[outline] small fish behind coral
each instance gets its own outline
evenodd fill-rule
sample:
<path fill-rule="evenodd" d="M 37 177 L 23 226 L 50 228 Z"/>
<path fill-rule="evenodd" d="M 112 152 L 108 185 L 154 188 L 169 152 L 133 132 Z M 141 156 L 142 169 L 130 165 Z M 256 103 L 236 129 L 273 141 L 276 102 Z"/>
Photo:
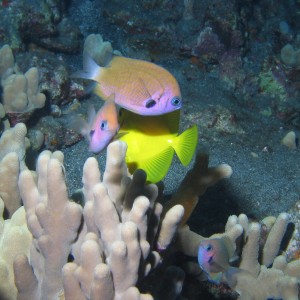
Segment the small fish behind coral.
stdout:
<path fill-rule="evenodd" d="M 233 246 L 231 241 L 228 237 L 224 236 L 219 238 L 206 239 L 200 243 L 198 251 L 198 262 L 201 268 L 207 275 L 209 280 L 216 283 L 220 283 L 223 275 L 223 273 L 227 272 L 235 269 L 230 266 L 230 262 L 231 262 L 235 259 Z"/>
<path fill-rule="evenodd" d="M 84 56 L 84 62 L 83 71 L 76 72 L 73 77 L 88 79 L 93 80 L 98 83 L 95 87 L 94 92 L 100 96 L 103 100 L 107 100 L 114 95 L 116 104 L 126 109 L 141 115 L 159 115 L 171 112 L 180 109 L 182 105 L 181 94 L 179 86 L 173 75 L 165 69 L 157 65 L 150 62 L 114 55 L 105 67 L 99 66 L 85 51 Z"/>

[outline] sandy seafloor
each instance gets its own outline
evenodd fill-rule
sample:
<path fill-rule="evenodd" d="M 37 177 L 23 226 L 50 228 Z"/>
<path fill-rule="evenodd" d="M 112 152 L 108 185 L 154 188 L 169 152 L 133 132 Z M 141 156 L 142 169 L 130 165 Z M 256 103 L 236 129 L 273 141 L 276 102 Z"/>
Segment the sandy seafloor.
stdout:
<path fill-rule="evenodd" d="M 289 210 L 299 200 L 300 186 L 299 178 L 300 174 L 300 161 L 299 150 L 290 150 L 281 144 L 281 140 L 290 128 L 286 128 L 278 119 L 262 116 L 256 111 L 246 111 L 241 104 L 233 102 L 226 90 L 222 90 L 222 84 L 216 79 L 207 77 L 200 78 L 192 83 L 179 79 L 183 96 L 183 101 L 189 101 L 184 105 L 183 110 L 188 113 L 192 112 L 189 103 L 193 103 L 192 109 L 200 110 L 212 105 L 221 105 L 235 111 L 241 127 L 245 130 L 243 134 L 221 135 L 216 138 L 202 137 L 200 130 L 198 149 L 207 151 L 210 155 L 210 165 L 214 166 L 223 163 L 229 164 L 233 170 L 233 174 L 230 179 L 225 179 L 215 186 L 210 188 L 205 196 L 201 198 L 191 220 L 195 231 L 204 225 L 209 232 L 214 232 L 213 228 L 208 228 L 208 222 L 212 227 L 216 223 L 226 220 L 228 215 L 242 213 L 258 218 L 268 215 L 276 215 L 281 212 Z M 80 174 L 85 160 L 92 154 L 87 151 L 87 144 L 84 140 L 71 147 L 64 149 L 65 163 L 69 185 L 71 191 L 81 186 Z M 182 166 L 176 156 L 164 182 L 166 195 L 171 194 L 175 191 L 188 169 Z M 105 151 L 96 156 L 103 171 L 105 163 Z M 258 157 L 252 157 L 251 152 L 257 153 Z M 172 71 L 176 75 L 177 71 L 175 67 Z M 266 146 L 270 151 L 264 151 Z M 187 93 L 190 97 L 184 97 Z"/>
<path fill-rule="evenodd" d="M 230 179 L 224 180 L 215 186 L 210 188 L 201 199 L 190 220 L 190 225 L 193 230 L 206 235 L 223 230 L 223 226 L 229 215 L 243 213 L 256 219 L 260 219 L 268 215 L 276 215 L 281 212 L 290 210 L 300 198 L 300 160 L 299 149 L 291 150 L 281 144 L 281 140 L 288 131 L 293 130 L 297 132 L 297 128 L 285 125 L 279 118 L 271 116 L 265 116 L 259 112 L 269 106 L 272 99 L 262 100 L 252 99 L 257 102 L 255 107 L 251 107 L 242 100 L 232 95 L 224 83 L 213 72 L 205 73 L 199 70 L 192 80 L 188 81 L 182 70 L 188 68 L 191 64 L 189 60 L 175 60 L 171 58 L 155 62 L 167 68 L 177 79 L 180 85 L 183 97 L 183 115 L 181 120 L 183 129 L 191 123 L 186 121 L 185 116 L 219 105 L 224 108 L 228 108 L 236 117 L 238 125 L 245 133 L 228 134 L 214 133 L 210 134 L 209 130 L 203 133 L 199 129 L 199 139 L 198 150 L 206 150 L 210 155 L 210 165 L 214 166 L 223 163 L 229 164 L 233 170 L 233 174 Z M 93 9 L 92 1 L 85 1 L 84 4 L 78 1 L 74 1 L 69 10 L 72 19 L 80 28 L 84 35 L 92 32 L 102 34 L 105 40 L 109 40 L 115 49 L 122 50 L 122 31 L 111 28 Z M 81 181 L 82 168 L 86 158 L 92 155 L 87 149 L 87 144 L 84 140 L 64 150 L 65 164 L 70 193 L 82 186 Z M 165 180 L 165 194 L 170 195 L 175 191 L 188 169 L 182 166 L 175 156 L 173 163 Z M 80 64 L 81 58 L 68 58 L 72 69 L 81 68 Z M 103 171 L 105 163 L 105 151 L 96 156 Z M 93 97 L 91 101 L 100 108 L 101 100 Z M 88 23 L 80 21 L 83 19 L 90 21 Z M 258 157 L 253 157 L 252 153 L 256 153 Z"/>

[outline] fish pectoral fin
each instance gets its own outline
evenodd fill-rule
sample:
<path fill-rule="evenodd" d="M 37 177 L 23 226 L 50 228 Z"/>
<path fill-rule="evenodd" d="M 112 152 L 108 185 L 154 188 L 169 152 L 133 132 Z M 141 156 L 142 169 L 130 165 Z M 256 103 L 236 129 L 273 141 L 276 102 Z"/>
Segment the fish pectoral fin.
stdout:
<path fill-rule="evenodd" d="M 109 68 L 110 66 L 110 64 L 112 60 L 115 55 L 117 56 L 114 52 L 109 49 L 107 49 L 103 54 L 102 52 L 101 58 L 101 62 L 99 62 L 101 67 L 104 67 Z"/>
<path fill-rule="evenodd" d="M 152 183 L 156 183 L 163 179 L 166 175 L 170 167 L 173 158 L 174 152 L 173 148 L 169 147 L 166 148 L 166 149 L 152 157 L 142 161 L 138 167 L 145 170 L 147 174 L 147 181 Z"/>
<path fill-rule="evenodd" d="M 70 129 L 80 134 L 81 134 L 88 139 L 88 136 L 90 131 L 90 127 L 88 123 L 81 117 L 78 115 L 74 113 L 71 113 L 67 118 L 69 124 Z"/>
<path fill-rule="evenodd" d="M 187 166 L 190 162 L 195 152 L 198 140 L 198 130 L 196 125 L 194 125 L 188 129 L 174 139 L 174 143 L 172 143 L 172 145 L 175 151 L 181 162 L 184 166 Z"/>
<path fill-rule="evenodd" d="M 209 273 L 208 276 L 210 281 L 215 283 L 218 284 L 221 282 L 223 274 L 223 272 L 219 272 L 217 273 Z"/>
<path fill-rule="evenodd" d="M 89 104 L 88 107 L 88 123 L 90 127 L 91 127 L 95 119 L 96 115 L 96 111 L 93 105 L 91 104 Z"/>

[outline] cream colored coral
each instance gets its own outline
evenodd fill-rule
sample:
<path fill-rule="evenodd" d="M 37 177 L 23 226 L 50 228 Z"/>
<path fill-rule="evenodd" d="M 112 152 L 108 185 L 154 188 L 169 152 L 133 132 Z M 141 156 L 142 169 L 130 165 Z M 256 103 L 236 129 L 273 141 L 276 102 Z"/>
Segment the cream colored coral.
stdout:
<path fill-rule="evenodd" d="M 78 234 L 79 227 L 81 222 L 81 207 L 76 203 L 69 201 L 64 178 L 63 168 L 61 162 L 57 157 L 61 158 L 61 153 L 55 153 L 53 154 L 48 151 L 44 151 L 38 158 L 37 169 L 37 182 L 29 170 L 25 170 L 20 174 L 19 183 L 20 193 L 23 200 L 26 213 L 27 224 L 34 238 L 30 253 L 30 263 L 34 270 L 34 275 L 29 264 L 19 264 L 15 263 L 15 276 L 20 286 L 25 286 L 21 283 L 27 278 L 21 278 L 19 274 L 18 270 L 22 271 L 26 270 L 29 276 L 34 278 L 38 283 L 35 288 L 31 290 L 30 299 L 56 299 L 62 290 L 62 283 L 61 272 L 63 265 L 67 262 L 68 256 L 71 250 L 71 246 Z M 19 297 L 23 297 L 23 294 L 28 295 L 28 290 L 20 291 Z"/>
<path fill-rule="evenodd" d="M 18 156 L 16 152 L 11 152 L 6 155 L 0 162 L 0 196 L 3 200 L 9 216 L 10 218 L 14 212 L 21 206 L 21 198 L 19 193 L 18 184 L 18 180 L 20 168 L 20 164 Z"/>
<path fill-rule="evenodd" d="M 37 68 L 31 68 L 24 74 L 13 74 L 4 80 L 2 84 L 3 88 L 3 104 L 6 112 L 16 112 L 16 113 L 33 111 L 34 109 L 43 107 L 45 103 L 46 98 L 43 93 L 39 93 L 39 89 L 38 87 L 39 83 L 38 76 L 38 72 Z"/>
<path fill-rule="evenodd" d="M 97 161 L 93 158 L 89 158 L 84 166 L 83 187 L 84 194 L 87 201 L 84 208 L 84 218 L 87 232 L 94 232 L 97 236 L 87 233 L 81 246 L 80 257 L 76 256 L 74 262 L 66 265 L 64 269 L 65 291 L 69 298 L 73 295 L 81 295 L 89 298 L 88 295 L 96 295 L 94 299 L 152 299 L 151 295 L 142 295 L 135 287 L 137 280 L 143 278 L 159 263 L 161 258 L 155 248 L 160 249 L 160 243 L 165 249 L 169 245 L 183 214 L 183 208 L 179 205 L 174 206 L 164 217 L 160 231 L 157 225 L 162 211 L 161 205 L 156 202 L 158 191 L 156 185 L 146 185 L 146 177 L 143 171 L 135 172 L 131 180 L 129 176 L 125 162 L 126 144 L 121 142 L 114 142 L 108 146 L 106 169 L 103 176 L 103 183 L 100 179 L 101 177 Z M 91 272 L 89 268 L 95 271 L 93 276 L 88 276 Z M 90 258 L 90 265 L 86 262 Z M 78 289 L 79 286 L 84 288 Z"/>
<path fill-rule="evenodd" d="M 1 299 L 6 300 L 15 300 L 17 296 L 17 290 L 14 282 L 13 269 L 13 264 L 14 260 L 19 254 L 23 254 L 28 256 L 32 240 L 32 236 L 27 228 L 24 207 L 20 207 L 12 216 L 11 219 L 4 220 L 2 216 L 3 216 L 4 204 L 0 197 L 0 279 L 0 291 Z"/>
<path fill-rule="evenodd" d="M 0 123 L 1 121 L 3 125 L 2 126 L 3 130 L 1 131 L 4 131 L 9 128 L 10 128 L 10 124 L 8 120 L 5 116 L 5 111 L 3 106 L 0 102 Z"/>
<path fill-rule="evenodd" d="M 238 267 L 235 271 L 230 270 L 224 273 L 223 278 L 224 282 L 228 283 L 230 287 L 239 293 L 239 299 L 259 300 L 271 298 L 275 299 L 298 300 L 298 281 L 300 278 L 295 277 L 295 270 L 298 269 L 298 276 L 300 275 L 300 267 L 299 263 L 295 264 L 294 262 L 288 263 L 284 254 L 279 255 L 280 246 L 289 221 L 287 213 L 281 213 L 276 219 L 268 234 L 268 236 L 263 247 L 261 252 L 260 246 L 259 248 L 262 229 L 260 223 L 250 222 L 244 214 L 237 217 L 233 217 L 229 227 L 239 224 L 243 227 L 244 234 L 243 239 L 239 239 L 242 243 L 242 249 L 241 260 Z"/>
<path fill-rule="evenodd" d="M 0 49 L 0 74 L 1 80 L 4 80 L 14 72 L 14 59 L 12 51 L 9 45 L 5 45 L 1 48 Z"/>
<path fill-rule="evenodd" d="M 165 214 L 160 223 L 162 208 L 156 201 L 158 197 L 158 188 L 154 185 L 146 185 L 146 177 L 143 171 L 134 172 L 133 177 L 129 176 L 125 161 L 127 144 L 117 141 L 110 144 L 108 148 L 106 169 L 102 181 L 97 161 L 93 158 L 89 158 L 84 166 L 83 181 L 84 185 L 83 190 L 86 202 L 82 213 L 79 205 L 69 200 L 67 196 L 62 159 L 57 160 L 58 153 L 43 152 L 39 157 L 37 165 L 37 179 L 27 170 L 22 171 L 19 181 L 20 191 L 25 207 L 28 226 L 34 238 L 29 260 L 24 256 L 18 256 L 14 264 L 15 281 L 19 292 L 18 299 L 55 299 L 64 295 L 65 299 L 97 299 L 101 300 L 122 299 L 152 299 L 152 295 L 140 293 L 136 285 L 138 280 L 148 275 L 151 269 L 156 267 L 161 259 L 161 249 L 157 245 L 162 244 L 164 249 L 170 244 L 183 214 L 183 207 L 179 205 L 174 206 Z M 75 260 L 71 263 L 67 263 L 70 253 Z"/>
<path fill-rule="evenodd" d="M 0 50 L 0 71 L 1 83 L 3 91 L 3 97 L 2 101 L 4 108 L 7 113 L 21 113 L 30 112 L 37 108 L 44 107 L 46 98 L 44 94 L 39 92 L 39 77 L 37 68 L 31 68 L 24 74 L 15 72 L 16 66 L 15 66 L 13 54 L 11 49 L 8 45 L 4 45 Z"/>
<path fill-rule="evenodd" d="M 225 235 L 229 238 L 240 259 L 234 263 L 234 266 L 224 270 L 221 282 L 228 284 L 231 288 L 239 294 L 239 299 L 248 300 L 279 299 L 290 300 L 294 300 L 298 299 L 298 283 L 300 279 L 300 260 L 288 262 L 285 254 L 279 254 L 280 246 L 289 221 L 287 213 L 282 213 L 274 221 L 269 222 L 270 228 L 261 223 L 250 222 L 247 216 L 243 214 L 236 216 L 230 216 L 226 224 L 224 233 L 215 234 L 208 238 L 205 238 L 189 230 L 188 226 L 180 227 L 177 238 L 177 248 L 186 254 L 192 256 L 197 256 L 200 242 L 204 239 L 208 239 L 219 238 Z M 263 229 L 265 235 L 267 230 L 267 239 L 261 247 Z M 195 271 L 195 266 L 189 266 L 189 270 Z"/>
<path fill-rule="evenodd" d="M 18 184 L 18 179 L 20 170 L 26 169 L 25 160 L 25 147 L 26 141 L 25 136 L 27 132 L 26 126 L 22 123 L 18 123 L 15 127 L 5 130 L 0 139 L 0 195 L 5 204 L 6 212 L 10 218 L 12 215 L 21 204 L 21 198 L 19 193 Z"/>
<path fill-rule="evenodd" d="M 18 124 L 14 126 L 14 127 L 7 130 L 3 133 L 0 139 L 0 160 L 1 160 L 9 153 L 13 152 L 17 153 L 20 163 L 20 169 L 22 170 L 27 168 L 25 164 L 26 141 L 26 139 L 27 129 L 24 123 L 18 123 Z"/>

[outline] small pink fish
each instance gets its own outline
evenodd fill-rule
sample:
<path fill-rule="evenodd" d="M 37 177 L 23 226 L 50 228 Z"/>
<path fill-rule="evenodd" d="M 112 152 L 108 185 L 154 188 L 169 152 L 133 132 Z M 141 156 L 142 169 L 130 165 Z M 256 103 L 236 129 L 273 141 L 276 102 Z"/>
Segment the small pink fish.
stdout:
<path fill-rule="evenodd" d="M 89 107 L 88 116 L 88 122 L 85 121 L 78 116 L 72 116 L 70 124 L 71 128 L 80 133 L 89 140 L 89 150 L 95 153 L 102 151 L 110 142 L 119 130 L 118 115 L 116 106 L 113 100 L 109 100 L 105 102 L 97 114 L 93 106 Z"/>
<path fill-rule="evenodd" d="M 251 277 L 253 276 L 247 271 L 230 265 L 239 258 L 235 256 L 235 252 L 232 241 L 227 236 L 223 236 L 219 238 L 206 239 L 201 242 L 198 249 L 198 262 L 201 268 L 207 276 L 208 280 L 217 284 L 222 282 L 228 284 L 231 288 L 235 288 L 238 278 L 242 273 L 246 276 Z"/>

